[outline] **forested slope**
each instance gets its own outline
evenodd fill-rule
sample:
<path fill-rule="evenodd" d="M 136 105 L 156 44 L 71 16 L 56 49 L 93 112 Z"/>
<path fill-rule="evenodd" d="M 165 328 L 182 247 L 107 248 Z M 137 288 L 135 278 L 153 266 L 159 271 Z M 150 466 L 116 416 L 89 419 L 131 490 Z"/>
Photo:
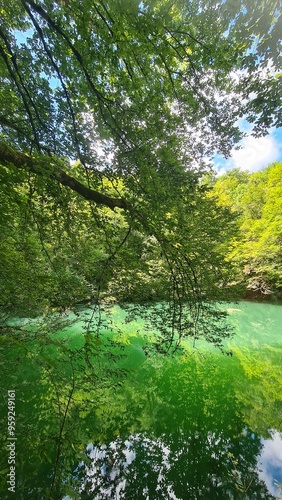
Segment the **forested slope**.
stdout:
<path fill-rule="evenodd" d="M 237 265 L 238 278 L 247 286 L 248 291 L 247 296 L 275 296 L 281 298 L 282 294 L 282 163 L 277 162 L 260 171 L 253 173 L 236 169 L 229 171 L 215 182 L 213 193 L 218 196 L 221 206 L 228 207 L 238 216 L 239 234 L 233 241 L 227 257 Z"/>

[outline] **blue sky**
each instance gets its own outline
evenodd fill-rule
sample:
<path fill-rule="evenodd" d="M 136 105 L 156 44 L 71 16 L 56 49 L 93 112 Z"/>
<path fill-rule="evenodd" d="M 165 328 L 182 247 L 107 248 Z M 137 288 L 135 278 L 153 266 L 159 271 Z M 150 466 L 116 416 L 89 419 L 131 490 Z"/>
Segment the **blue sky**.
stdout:
<path fill-rule="evenodd" d="M 282 161 L 282 128 L 275 129 L 271 129 L 265 137 L 256 138 L 251 136 L 251 125 L 243 119 L 240 126 L 248 135 L 240 142 L 241 148 L 238 150 L 233 149 L 231 152 L 231 157 L 225 160 L 221 155 L 216 155 L 213 161 L 215 168 L 221 176 L 223 174 L 228 170 L 235 167 L 252 172 L 257 171 L 276 161 Z"/>

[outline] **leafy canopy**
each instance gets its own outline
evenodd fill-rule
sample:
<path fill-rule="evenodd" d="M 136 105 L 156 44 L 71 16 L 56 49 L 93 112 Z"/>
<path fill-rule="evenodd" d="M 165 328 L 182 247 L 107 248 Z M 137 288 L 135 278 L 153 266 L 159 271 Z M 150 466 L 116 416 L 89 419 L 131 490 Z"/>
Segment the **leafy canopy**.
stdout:
<path fill-rule="evenodd" d="M 112 1 L 4 1 L 1 8 L 0 49 L 1 108 L 0 118 L 1 140 L 0 148 L 4 195 L 3 224 L 5 234 L 2 308 L 36 312 L 46 305 L 68 306 L 83 298 L 97 301 L 101 298 L 136 301 L 163 298 L 169 301 L 168 322 L 178 333 L 179 341 L 185 333 L 196 337 L 200 317 L 202 321 L 201 331 L 209 340 L 208 318 L 215 313 L 206 306 L 209 302 L 220 297 L 230 277 L 225 255 L 224 235 L 235 230 L 229 211 L 218 208 L 201 179 L 205 169 L 204 159 L 217 151 L 227 155 L 231 147 L 241 137 L 235 121 L 244 114 L 253 122 L 256 133 L 264 133 L 268 127 L 281 124 L 278 63 L 278 30 L 280 15 L 276 2 L 231 1 Z M 183 303 L 188 304 L 188 314 L 183 314 Z M 174 338 L 164 332 L 166 339 Z"/>
<path fill-rule="evenodd" d="M 278 162 L 270 165 L 262 171 L 252 173 L 240 171 L 236 169 L 230 171 L 225 175 L 219 178 L 215 184 L 213 191 L 222 206 L 229 207 L 238 214 L 239 232 L 234 241 L 228 256 L 238 267 L 239 279 L 245 282 L 249 290 L 267 295 L 272 294 L 281 297 L 282 283 L 281 265 L 282 261 L 281 245 L 282 237 L 282 163 Z"/>

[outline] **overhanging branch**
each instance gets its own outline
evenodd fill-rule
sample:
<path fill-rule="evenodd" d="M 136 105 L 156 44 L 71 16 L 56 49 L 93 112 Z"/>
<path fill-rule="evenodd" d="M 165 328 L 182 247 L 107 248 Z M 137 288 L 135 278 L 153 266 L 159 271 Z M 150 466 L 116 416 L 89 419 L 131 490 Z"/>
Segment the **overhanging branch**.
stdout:
<path fill-rule="evenodd" d="M 0 142 L 0 163 L 8 166 L 11 164 L 18 168 L 22 168 L 41 176 L 45 176 L 56 180 L 61 184 L 69 188 L 80 195 L 87 200 L 93 201 L 98 204 L 106 206 L 113 210 L 116 207 L 126 210 L 130 210 L 132 208 L 129 202 L 122 198 L 116 198 L 105 195 L 86 186 L 65 172 L 65 171 L 55 164 L 55 160 L 50 157 L 42 159 L 32 157 L 12 148 L 3 142 Z"/>

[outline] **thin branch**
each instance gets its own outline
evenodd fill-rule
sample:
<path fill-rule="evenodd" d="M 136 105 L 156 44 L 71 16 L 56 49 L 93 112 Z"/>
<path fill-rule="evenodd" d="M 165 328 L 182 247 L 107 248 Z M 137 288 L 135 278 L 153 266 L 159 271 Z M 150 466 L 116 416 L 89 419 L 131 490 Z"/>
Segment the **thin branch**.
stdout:
<path fill-rule="evenodd" d="M 165 30 L 172 35 L 172 33 L 175 33 L 185 35 L 192 39 L 194 42 L 198 44 L 204 48 L 209 52 L 210 52 L 210 48 L 206 45 L 200 41 L 188 32 L 177 29 L 175 30 L 170 29 L 165 26 L 164 25 Z"/>
<path fill-rule="evenodd" d="M 48 131 L 48 127 L 46 127 L 45 123 L 41 119 L 39 112 L 36 105 L 33 100 L 27 85 L 25 83 L 22 76 L 17 63 L 16 55 L 13 53 L 11 45 L 8 39 L 5 35 L 0 27 L 0 35 L 4 42 L 9 53 L 13 68 L 16 76 L 19 81 L 22 90 L 27 97 L 27 102 L 29 102 L 34 111 L 36 117 L 42 128 Z M 5 60 L 7 67 L 7 54 Z M 14 80 L 16 83 L 16 79 L 14 75 Z M 21 92 L 22 98 L 24 93 Z M 19 86 L 17 84 L 18 88 L 19 90 Z M 10 71 L 11 77 L 12 75 Z M 3 50 L 2 53 L 3 55 Z"/>
<path fill-rule="evenodd" d="M 50 25 L 53 30 L 62 36 L 71 50 L 83 71 L 88 83 L 90 86 L 93 92 L 100 101 L 105 102 L 105 101 L 112 102 L 112 100 L 103 96 L 96 88 L 93 83 L 90 75 L 84 64 L 83 59 L 80 53 L 73 44 L 69 38 L 66 34 L 50 17 L 44 10 L 43 8 L 36 4 L 31 0 L 21 0 L 26 10 L 26 5 L 29 4 L 32 8 L 35 11 Z"/>
<path fill-rule="evenodd" d="M 10 119 L 3 115 L 0 115 L 0 125 L 14 130 L 18 132 L 20 134 L 22 134 L 22 132 L 21 128 L 11 121 Z"/>
<path fill-rule="evenodd" d="M 40 150 L 40 142 L 37 133 L 32 114 L 28 104 L 28 102 L 24 92 L 23 91 L 17 77 L 12 68 L 10 64 L 9 58 L 6 53 L 2 46 L 0 44 L 0 53 L 2 56 L 7 68 L 10 75 L 12 81 L 16 86 L 24 105 L 24 107 L 29 118 L 31 127 L 33 132 L 34 140 L 39 150 Z M 1 28 L 0 30 L 0 36 L 1 34 Z"/>
<path fill-rule="evenodd" d="M 106 19 L 103 15 L 99 10 L 96 4 L 94 3 L 93 5 L 98 15 L 103 21 L 107 28 L 111 34 L 112 38 L 113 36 L 113 31 L 109 25 Z"/>
<path fill-rule="evenodd" d="M 127 231 L 124 237 L 120 243 L 118 245 L 111 255 L 107 258 L 107 263 L 109 263 L 116 255 L 125 243 L 129 236 L 131 232 L 131 226 L 129 226 Z"/>
<path fill-rule="evenodd" d="M 101 114 L 104 122 L 107 127 L 125 144 L 127 143 L 124 138 L 125 132 L 121 129 L 112 112 L 110 108 L 110 104 L 114 104 L 113 100 L 104 96 L 95 86 L 89 73 L 84 63 L 83 58 L 81 54 L 76 48 L 72 42 L 60 26 L 54 22 L 48 14 L 42 7 L 36 4 L 31 0 L 21 0 L 24 7 L 27 11 L 27 5 L 30 5 L 35 12 L 42 18 L 46 21 L 49 26 L 65 40 L 68 46 L 75 57 L 80 66 L 89 85 L 94 95 L 96 96 Z M 113 122 L 114 122 L 114 127 L 110 124 L 105 113 L 105 107 L 108 112 Z"/>
<path fill-rule="evenodd" d="M 65 409 L 60 427 L 60 429 L 58 439 L 58 445 L 57 450 L 56 459 L 53 476 L 51 486 L 51 491 L 53 490 L 59 466 L 59 462 L 61 454 L 61 450 L 63 441 L 63 432 L 65 427 L 66 421 L 74 391 L 75 390 L 75 386 L 74 369 L 72 360 L 70 360 L 70 362 L 72 370 L 72 379 L 71 386 L 68 397 Z"/>
<path fill-rule="evenodd" d="M 28 6 L 25 6 L 26 10 L 32 21 L 41 41 L 46 53 L 50 60 L 52 65 L 55 70 L 63 89 L 65 97 L 67 101 L 70 112 L 72 123 L 73 123 L 74 139 L 79 160 L 84 166 L 84 162 L 80 151 L 80 147 L 77 132 L 77 128 L 75 116 L 71 100 L 68 93 L 67 88 L 62 77 L 60 70 L 58 66 L 53 57 L 52 53 L 49 48 L 45 40 L 43 32 L 41 28 L 34 17 Z"/>

